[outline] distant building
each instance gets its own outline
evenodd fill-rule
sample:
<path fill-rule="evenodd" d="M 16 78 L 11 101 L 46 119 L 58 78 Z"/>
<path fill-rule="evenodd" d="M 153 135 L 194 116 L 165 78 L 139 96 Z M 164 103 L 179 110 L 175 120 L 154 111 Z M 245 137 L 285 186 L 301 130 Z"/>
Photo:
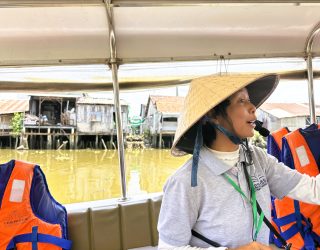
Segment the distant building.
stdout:
<path fill-rule="evenodd" d="M 114 103 L 112 99 L 91 98 L 86 95 L 82 97 L 79 95 L 63 95 L 55 94 L 45 95 L 32 95 L 29 100 L 0 100 L 0 147 L 12 147 L 11 139 L 12 135 L 11 121 L 15 112 L 24 113 L 22 135 L 20 142 L 24 141 L 25 148 L 36 149 L 56 149 L 61 147 L 73 149 L 74 148 L 107 148 L 107 146 L 114 148 L 116 147 L 114 141 L 117 137 L 115 112 Z M 128 104 L 121 100 L 121 104 L 123 128 L 124 135 L 129 132 L 128 120 Z"/>
<path fill-rule="evenodd" d="M 39 118 L 39 125 L 44 126 L 53 126 L 51 127 L 60 126 L 75 126 L 75 115 L 70 117 L 70 113 L 75 113 L 75 106 L 76 98 L 80 95 L 67 95 L 51 94 L 43 95 L 45 94 L 37 95 L 30 95 L 30 115 L 35 116 Z M 30 122 L 25 123 L 26 127 L 30 126 L 35 125 L 34 122 Z"/>
<path fill-rule="evenodd" d="M 146 112 L 147 106 L 146 104 L 141 104 L 140 107 L 140 117 L 144 117 Z"/>
<path fill-rule="evenodd" d="M 144 130 L 148 129 L 153 139 L 153 143 L 152 143 L 154 147 L 160 147 L 164 146 L 171 147 L 177 126 L 177 121 L 183 106 L 184 101 L 185 97 L 173 96 L 150 96 L 145 110 L 145 116 Z"/>
<path fill-rule="evenodd" d="M 106 99 L 86 97 L 79 97 L 76 102 L 76 118 L 77 130 L 78 134 L 97 134 L 112 135 L 116 135 L 116 121 L 114 103 L 113 99 Z M 123 131 L 125 135 L 129 131 L 128 124 L 128 103 L 122 100 L 120 101 L 122 115 Z"/>
<path fill-rule="evenodd" d="M 12 140 L 14 136 L 12 134 L 13 130 L 11 125 L 12 123 L 12 118 L 14 117 L 14 113 L 22 113 L 27 114 L 29 111 L 29 100 L 0 100 L 0 148 L 11 148 L 14 146 L 12 145 L 17 145 L 20 139 L 17 137 L 13 140 Z"/>
<path fill-rule="evenodd" d="M 257 112 L 258 119 L 263 121 L 263 125 L 271 131 L 275 130 L 282 127 L 288 127 L 290 131 L 299 128 L 303 128 L 310 125 L 310 113 L 308 104 L 296 103 L 265 103 L 260 106 Z M 316 110 L 317 122 L 320 123 L 320 106 L 316 106 Z"/>
<path fill-rule="evenodd" d="M 29 100 L 0 100 L 0 133 L 3 134 L 7 134 L 10 132 L 11 128 L 10 126 L 14 113 L 28 113 L 29 111 Z"/>

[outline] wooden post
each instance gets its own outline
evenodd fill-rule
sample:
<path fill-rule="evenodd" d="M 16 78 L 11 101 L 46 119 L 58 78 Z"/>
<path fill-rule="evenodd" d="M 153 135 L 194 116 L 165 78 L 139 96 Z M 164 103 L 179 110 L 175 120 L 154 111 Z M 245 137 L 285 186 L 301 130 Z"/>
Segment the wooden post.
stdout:
<path fill-rule="evenodd" d="M 23 127 L 20 135 L 20 143 L 19 147 L 22 149 L 28 149 L 28 138 L 25 134 L 26 132 L 25 127 Z"/>
<path fill-rule="evenodd" d="M 74 128 L 71 129 L 70 140 L 70 149 L 74 149 L 74 143 L 75 139 Z"/>
<path fill-rule="evenodd" d="M 82 139 L 80 142 L 80 149 L 84 149 L 85 148 L 84 141 Z"/>
<path fill-rule="evenodd" d="M 154 133 L 152 136 L 152 147 L 155 148 L 156 148 L 156 136 Z"/>
<path fill-rule="evenodd" d="M 74 142 L 75 146 L 75 149 L 78 149 L 78 142 L 79 140 L 78 135 L 79 134 L 75 133 L 75 144 Z"/>
<path fill-rule="evenodd" d="M 107 150 L 106 144 L 105 143 L 103 139 L 104 138 L 101 138 L 102 144 L 105 150 Z"/>
<path fill-rule="evenodd" d="M 56 141 L 55 130 L 53 130 L 52 139 L 52 145 L 51 149 L 55 149 L 56 147 Z"/>
<path fill-rule="evenodd" d="M 31 132 L 30 139 L 30 148 L 32 149 L 36 148 L 34 146 L 34 136 L 32 132 L 33 132 L 32 128 L 30 131 Z"/>
<path fill-rule="evenodd" d="M 47 149 L 52 149 L 52 141 L 51 130 L 49 127 L 47 130 L 47 143 L 48 141 L 47 145 Z"/>
<path fill-rule="evenodd" d="M 98 135 L 96 135 L 95 138 L 95 149 L 98 149 Z"/>
<path fill-rule="evenodd" d="M 57 150 L 60 146 L 60 139 L 58 139 L 56 145 Z"/>
<path fill-rule="evenodd" d="M 162 132 L 160 132 L 159 135 L 159 149 L 163 148 L 162 147 Z"/>
<path fill-rule="evenodd" d="M 25 149 L 29 149 L 29 145 L 28 140 L 29 135 L 25 135 L 25 133 L 22 137 L 22 144 L 24 148 Z"/>
<path fill-rule="evenodd" d="M 66 144 L 69 142 L 67 141 L 63 141 L 63 143 L 61 144 L 57 150 L 59 150 L 66 146 Z"/>
<path fill-rule="evenodd" d="M 110 148 L 112 148 L 113 142 L 113 132 L 110 137 L 110 143 L 109 141 Z"/>

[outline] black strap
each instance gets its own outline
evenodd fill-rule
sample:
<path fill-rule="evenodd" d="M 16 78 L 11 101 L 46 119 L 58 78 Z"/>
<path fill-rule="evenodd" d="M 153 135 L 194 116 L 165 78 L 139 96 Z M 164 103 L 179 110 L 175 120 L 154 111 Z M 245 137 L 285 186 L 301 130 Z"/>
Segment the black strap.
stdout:
<path fill-rule="evenodd" d="M 267 219 L 265 215 L 263 219 L 264 222 L 268 227 L 276 236 L 279 239 L 283 246 L 285 250 L 290 250 L 292 244 L 290 242 L 289 245 L 286 241 L 273 226 L 268 219 Z M 220 247 L 222 246 L 218 243 L 209 239 L 197 232 L 193 230 L 191 230 L 193 236 L 194 236 L 202 240 L 212 246 L 216 247 Z M 244 171 L 247 181 L 249 181 L 249 175 L 246 167 L 244 164 Z M 257 210 L 260 215 L 262 211 L 262 210 L 257 200 Z"/>
<path fill-rule="evenodd" d="M 267 218 L 268 217 L 264 216 L 263 221 L 272 232 L 279 240 L 283 246 L 285 250 L 290 250 L 292 244 L 290 242 L 289 245 L 286 241 L 279 233 L 270 222 Z M 245 149 L 246 157 L 247 162 L 242 162 L 243 167 L 245 175 L 246 181 L 250 191 L 250 187 L 249 176 L 247 168 L 248 164 L 248 161 L 250 165 L 253 162 L 251 152 L 248 145 L 248 141 L 246 139 L 245 141 L 246 145 L 244 145 Z M 191 230 L 193 236 L 194 236 L 215 247 L 219 247 L 221 246 L 219 243 L 212 241 L 199 233 L 193 230 Z M 257 200 L 257 210 L 259 214 L 261 214 L 262 210 Z"/>
<path fill-rule="evenodd" d="M 285 250 L 290 250 L 292 244 L 290 242 L 289 245 L 286 241 L 279 233 L 270 222 L 267 218 L 268 217 L 264 216 L 263 221 L 272 232 L 279 240 L 282 244 Z M 197 232 L 193 230 L 191 230 L 193 236 L 194 236 L 202 240 L 212 246 L 216 247 L 220 247 L 222 246 L 218 243 L 209 239 Z M 249 176 L 247 168 L 247 163 L 245 162 L 241 163 L 243 164 L 244 171 L 247 183 L 250 190 L 249 177 Z M 262 210 L 257 200 L 257 210 L 260 215 L 262 211 Z M 247 154 L 249 162 L 252 162 L 251 153 L 252 152 L 247 152 Z M 246 149 L 249 150 L 248 143 Z"/>
<path fill-rule="evenodd" d="M 193 236 L 194 236 L 202 240 L 212 246 L 216 247 L 220 247 L 222 246 L 218 243 L 209 239 L 197 232 L 193 230 L 191 230 Z"/>
<path fill-rule="evenodd" d="M 272 232 L 279 240 L 284 248 L 287 250 L 289 250 L 290 249 L 292 244 L 290 242 L 289 245 L 286 241 L 279 233 L 270 222 L 265 215 L 263 219 L 264 222 L 267 226 Z M 246 180 L 248 184 L 250 190 L 249 181 L 249 176 L 247 168 L 247 164 L 244 162 L 243 161 L 243 166 L 246 179 Z M 257 200 L 257 210 L 260 215 L 262 211 L 262 210 Z"/>

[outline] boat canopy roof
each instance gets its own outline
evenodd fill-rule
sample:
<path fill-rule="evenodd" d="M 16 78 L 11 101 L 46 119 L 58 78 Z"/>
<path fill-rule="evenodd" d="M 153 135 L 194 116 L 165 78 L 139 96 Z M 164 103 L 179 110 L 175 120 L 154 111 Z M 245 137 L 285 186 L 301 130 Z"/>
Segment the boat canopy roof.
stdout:
<path fill-rule="evenodd" d="M 119 64 L 143 62 L 158 62 L 181 61 L 252 58 L 297 57 L 305 57 L 306 43 L 311 32 L 319 23 L 320 3 L 307 3 L 292 1 L 273 2 L 265 3 L 250 1 L 220 1 L 174 1 L 114 1 L 107 3 L 95 0 L 74 0 L 56 1 L 42 0 L 24 1 L 16 0 L 0 1 L 0 47 L 1 51 L 0 66 L 54 65 L 73 64 L 86 64 L 109 63 L 110 57 L 109 28 L 106 7 L 112 5 L 114 31 L 116 40 L 117 58 Z M 320 55 L 320 40 L 316 38 L 311 52 L 315 57 Z"/>
<path fill-rule="evenodd" d="M 319 30 L 319 22 L 320 4 L 306 1 L 234 1 L 142 0 L 138 1 L 130 0 L 23 0 L 0 0 L 0 66 L 5 67 L 11 66 L 20 67 L 39 65 L 50 65 L 109 64 L 111 69 L 116 115 L 118 151 L 121 179 L 122 199 L 127 200 L 123 133 L 121 118 L 121 108 L 119 96 L 118 69 L 119 64 L 154 62 L 186 61 L 265 58 L 280 58 L 287 57 L 306 58 L 309 81 L 309 100 L 311 121 L 315 123 L 315 116 L 313 94 L 313 78 L 312 58 L 320 55 L 320 40 L 315 38 Z M 58 91 L 64 89 L 85 89 L 90 88 L 94 90 L 105 89 L 106 83 L 96 84 L 82 82 L 75 84 L 62 82 L 42 84 L 31 79 L 30 83 L 1 81 L 0 90 L 43 89 Z"/>

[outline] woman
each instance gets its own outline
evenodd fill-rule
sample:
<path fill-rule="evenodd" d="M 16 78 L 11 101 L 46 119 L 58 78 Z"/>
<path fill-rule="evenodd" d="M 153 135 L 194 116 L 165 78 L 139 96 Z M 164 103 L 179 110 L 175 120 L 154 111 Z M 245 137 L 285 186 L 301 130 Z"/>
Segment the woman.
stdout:
<path fill-rule="evenodd" d="M 268 245 L 269 235 L 269 228 L 262 222 L 263 214 L 270 220 L 270 194 L 280 199 L 285 196 L 311 203 L 320 204 L 319 192 L 320 184 L 319 176 L 313 177 L 302 175 L 280 163 L 273 157 L 267 154 L 261 149 L 247 144 L 246 138 L 253 137 L 256 117 L 256 110 L 271 94 L 277 85 L 279 79 L 277 75 L 273 74 L 264 75 L 260 74 L 242 75 L 231 75 L 208 76 L 196 79 L 192 81 L 179 122 L 171 152 L 176 157 L 190 152 L 194 156 L 188 161 L 174 174 L 168 180 L 164 188 L 164 194 L 158 223 L 159 239 L 159 249 L 212 248 L 209 244 L 199 238 L 192 235 L 192 230 L 224 248 L 243 249 L 271 249 Z M 259 203 L 263 213 L 257 213 L 257 203 Z"/>

